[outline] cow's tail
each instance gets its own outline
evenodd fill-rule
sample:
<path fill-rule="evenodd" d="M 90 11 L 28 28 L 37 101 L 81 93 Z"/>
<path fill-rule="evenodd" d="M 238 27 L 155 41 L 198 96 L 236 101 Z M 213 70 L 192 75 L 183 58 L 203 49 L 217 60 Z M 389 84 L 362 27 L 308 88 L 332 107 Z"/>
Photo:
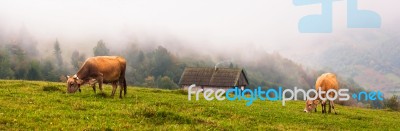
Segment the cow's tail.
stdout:
<path fill-rule="evenodd" d="M 121 74 L 123 78 L 122 80 L 123 80 L 124 95 L 124 97 L 127 93 L 127 89 L 126 78 L 125 74 L 126 70 L 126 60 L 124 58 L 120 58 L 119 60 L 121 63 L 122 68 L 121 72 L 122 70 Z"/>
<path fill-rule="evenodd" d="M 127 88 L 126 79 L 125 77 L 123 81 L 124 91 L 124 97 L 127 93 Z"/>

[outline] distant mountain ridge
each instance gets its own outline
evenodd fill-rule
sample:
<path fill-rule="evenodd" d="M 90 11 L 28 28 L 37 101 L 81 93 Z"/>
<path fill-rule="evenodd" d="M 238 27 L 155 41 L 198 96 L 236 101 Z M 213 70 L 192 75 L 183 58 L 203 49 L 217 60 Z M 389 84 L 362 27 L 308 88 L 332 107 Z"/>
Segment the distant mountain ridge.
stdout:
<path fill-rule="evenodd" d="M 338 46 L 334 46 L 328 49 L 319 55 L 316 60 L 320 66 L 331 69 L 331 70 L 347 77 L 353 78 L 359 84 L 366 89 L 376 90 L 378 89 L 383 91 L 387 93 L 397 94 L 397 92 L 393 92 L 400 88 L 400 38 L 391 38 L 382 42 L 376 43 L 373 42 L 364 44 L 364 43 L 355 44 L 353 43 L 346 44 L 342 44 Z"/>

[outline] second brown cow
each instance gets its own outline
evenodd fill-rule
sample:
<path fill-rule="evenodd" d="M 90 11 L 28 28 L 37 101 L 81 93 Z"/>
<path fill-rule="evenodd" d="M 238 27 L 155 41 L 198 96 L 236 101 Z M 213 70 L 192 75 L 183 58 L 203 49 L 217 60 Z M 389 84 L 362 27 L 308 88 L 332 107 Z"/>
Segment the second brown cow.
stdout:
<path fill-rule="evenodd" d="M 321 88 L 321 91 L 325 91 L 326 92 L 331 89 L 333 89 L 337 91 L 339 90 L 339 85 L 335 74 L 331 73 L 327 73 L 323 74 L 319 77 L 318 78 L 316 82 L 315 87 L 317 91 Z M 304 112 L 309 112 L 313 110 L 317 111 L 316 110 L 318 103 L 322 103 L 321 104 L 322 108 L 322 113 L 327 113 L 326 108 L 326 100 L 323 100 L 320 102 L 321 98 L 317 97 L 317 99 L 315 100 L 307 100 L 306 102 L 306 106 L 304 110 Z M 335 109 L 334 103 L 331 99 L 329 102 L 329 111 L 327 112 L 331 113 L 331 107 L 336 115 L 337 113 Z M 334 92 L 330 92 L 328 95 L 332 98 L 333 98 L 334 94 L 335 96 Z M 326 97 L 326 94 L 321 94 L 322 99 L 323 98 L 327 98 Z"/>

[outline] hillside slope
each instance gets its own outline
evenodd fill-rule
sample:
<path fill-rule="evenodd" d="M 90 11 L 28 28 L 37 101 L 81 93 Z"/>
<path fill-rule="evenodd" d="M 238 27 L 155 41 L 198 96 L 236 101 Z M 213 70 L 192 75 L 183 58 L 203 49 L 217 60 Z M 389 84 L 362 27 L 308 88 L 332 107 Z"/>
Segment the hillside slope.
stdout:
<path fill-rule="evenodd" d="M 322 50 L 319 53 L 312 55 L 313 59 L 310 59 L 311 55 L 303 58 L 298 61 L 311 61 L 308 63 L 320 68 L 328 68 L 324 70 L 328 70 L 346 78 L 352 78 L 362 87 L 367 90 L 379 90 L 384 92 L 389 97 L 394 94 L 400 94 L 400 57 L 399 53 L 400 49 L 400 39 L 396 36 L 392 36 L 388 37 L 386 33 L 379 32 L 381 33 L 360 35 L 360 38 L 344 39 L 342 38 L 350 34 L 335 38 L 335 40 L 325 40 L 330 42 L 329 48 Z"/>
<path fill-rule="evenodd" d="M 197 129 L 201 130 L 210 129 L 225 130 L 238 129 L 242 130 L 255 129 L 276 129 L 280 130 L 291 129 L 301 129 L 336 130 L 340 129 L 349 130 L 400 130 L 399 120 L 400 112 L 394 112 L 387 110 L 374 110 L 350 107 L 337 106 L 338 115 L 331 114 L 311 113 L 309 114 L 302 112 L 304 105 L 304 101 L 293 101 L 286 103 L 285 107 L 281 107 L 281 102 L 257 101 L 247 108 L 245 101 L 206 101 L 203 99 L 199 101 L 188 101 L 186 92 L 176 90 L 163 90 L 133 87 L 129 87 L 127 96 L 123 99 L 115 98 L 110 98 L 111 87 L 108 84 L 105 88 L 105 94 L 94 94 L 90 87 L 84 86 L 81 93 L 71 94 L 65 94 L 65 84 L 61 83 L 26 81 L 0 80 L 0 130 L 90 130 L 113 130 L 117 129 L 126 130 L 164 129 L 185 130 Z"/>

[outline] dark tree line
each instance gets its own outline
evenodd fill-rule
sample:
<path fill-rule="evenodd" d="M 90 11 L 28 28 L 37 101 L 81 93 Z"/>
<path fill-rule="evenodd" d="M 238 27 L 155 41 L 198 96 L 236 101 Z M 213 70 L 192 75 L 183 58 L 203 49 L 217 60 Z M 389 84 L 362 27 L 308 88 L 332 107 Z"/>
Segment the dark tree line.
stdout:
<path fill-rule="evenodd" d="M 173 89 L 178 88 L 178 82 L 185 67 L 212 67 L 217 63 L 213 61 L 208 57 L 191 56 L 183 57 L 179 57 L 170 52 L 167 48 L 161 46 L 151 49 L 146 50 L 139 48 L 136 44 L 132 44 L 126 47 L 123 51 L 113 52 L 108 48 L 106 42 L 100 40 L 93 49 L 93 54 L 89 56 L 97 56 L 116 55 L 125 57 L 127 61 L 127 68 L 126 73 L 127 83 L 131 85 Z M 65 62 L 62 47 L 63 43 L 55 40 L 52 51 L 53 54 L 47 58 L 37 59 L 34 55 L 24 50 L 19 43 L 0 44 L 0 79 L 22 79 L 35 80 L 60 81 L 65 80 L 65 75 L 71 75 L 77 72 L 86 59 L 86 55 L 75 49 L 69 59 L 71 62 Z M 245 67 L 250 83 L 250 88 L 254 88 L 259 86 L 267 88 L 276 88 L 280 86 L 284 88 L 292 88 L 296 86 L 300 88 L 312 88 L 317 77 L 327 71 L 317 71 L 306 68 L 288 59 L 282 57 L 277 53 L 270 54 L 266 53 L 249 61 L 250 64 L 238 61 L 240 64 L 230 62 L 225 67 L 230 68 Z M 344 84 L 340 87 L 347 87 L 354 91 L 358 91 L 360 86 L 351 79 L 344 79 L 339 81 Z"/>
<path fill-rule="evenodd" d="M 125 57 L 127 61 L 127 67 L 126 76 L 128 84 L 132 85 L 172 89 L 177 88 L 179 80 L 183 71 L 187 66 L 194 67 L 212 67 L 216 64 L 209 58 L 203 58 L 195 56 L 179 57 L 170 52 L 167 48 L 160 46 L 150 50 L 144 50 L 140 48 L 135 44 L 128 45 L 124 51 L 115 52 L 111 52 L 104 41 L 101 39 L 93 49 L 93 56 L 98 56 L 117 55 Z M 26 52 L 18 43 L 4 44 L 0 45 L 0 79 L 24 79 L 33 80 L 62 81 L 66 75 L 71 75 L 77 72 L 86 59 L 86 55 L 75 49 L 69 59 L 69 63 L 64 61 L 62 47 L 62 42 L 55 40 L 52 51 L 53 54 L 49 57 L 44 59 L 36 59 L 33 55 Z M 324 71 L 318 72 L 307 69 L 295 63 L 288 59 L 281 57 L 278 53 L 270 54 L 266 53 L 251 62 L 259 64 L 248 64 L 239 61 L 240 65 L 231 62 L 226 65 L 227 68 L 245 67 L 250 83 L 250 88 L 261 86 L 267 88 L 276 88 L 280 86 L 287 88 L 299 87 L 304 88 L 313 88 L 315 80 Z M 355 82 L 351 80 L 342 80 L 350 84 Z M 357 86 L 359 85 L 351 84 Z"/>
<path fill-rule="evenodd" d="M 72 54 L 70 58 L 70 64 L 64 61 L 62 47 L 62 43 L 57 40 L 53 43 L 52 55 L 47 58 L 38 59 L 21 47 L 21 44 L 16 43 L 0 44 L 0 79 L 19 79 L 34 80 L 57 81 L 64 81 L 66 75 L 76 73 L 82 65 L 86 59 L 86 55 L 76 50 Z M 125 51 L 125 53 L 112 54 L 104 41 L 100 40 L 93 49 L 93 56 L 98 56 L 117 55 L 124 56 L 127 60 L 127 82 L 131 85 L 173 89 L 178 88 L 177 84 L 180 78 L 180 76 L 185 66 L 178 64 L 178 59 L 165 48 L 161 46 L 151 51 L 143 51 L 133 46 L 133 45 Z"/>
<path fill-rule="evenodd" d="M 26 51 L 29 50 L 33 50 L 37 47 L 30 49 L 23 48 L 23 44 L 17 42 L 5 43 L 7 44 L 1 43 L 0 46 L 0 79 L 19 79 L 36 80 L 59 81 L 62 75 L 68 72 L 67 68 L 64 65 L 62 58 L 62 53 L 60 43 L 56 40 L 53 47 L 53 57 L 46 59 L 38 59 L 36 55 L 37 55 L 37 51 Z"/>
<path fill-rule="evenodd" d="M 127 60 L 128 64 L 127 71 L 127 82 L 130 84 L 145 86 L 152 87 L 164 88 L 173 89 L 178 87 L 177 84 L 179 82 L 180 76 L 185 68 L 184 64 L 179 64 L 177 57 L 172 54 L 164 47 L 160 46 L 155 49 L 151 51 L 143 51 L 139 49 L 135 45 L 131 45 L 127 50 L 125 54 L 123 54 Z"/>

